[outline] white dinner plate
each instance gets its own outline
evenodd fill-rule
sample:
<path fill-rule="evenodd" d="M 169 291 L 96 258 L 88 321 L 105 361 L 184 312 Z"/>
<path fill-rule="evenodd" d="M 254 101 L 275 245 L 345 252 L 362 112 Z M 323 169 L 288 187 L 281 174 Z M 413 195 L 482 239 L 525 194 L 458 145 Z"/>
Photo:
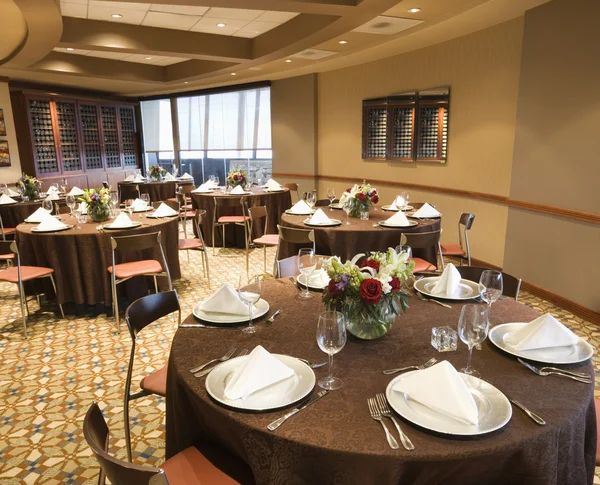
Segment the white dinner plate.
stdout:
<path fill-rule="evenodd" d="M 430 216 L 426 217 L 420 216 L 415 216 L 414 213 L 409 212 L 405 215 L 407 215 L 407 217 L 413 218 L 421 220 L 422 219 L 440 219 L 442 214 L 440 212 L 440 215 L 436 216 Z"/>
<path fill-rule="evenodd" d="M 343 223 L 339 220 L 335 219 L 330 219 L 330 221 L 325 223 L 317 224 L 311 224 L 310 222 L 310 218 L 308 218 L 303 221 L 305 225 L 313 227 L 329 227 L 338 226 L 342 224 Z"/>
<path fill-rule="evenodd" d="M 273 193 L 278 192 L 283 192 L 287 190 L 288 189 L 283 188 L 279 189 L 269 189 L 265 188 L 264 191 L 265 192 L 269 192 Z"/>
<path fill-rule="evenodd" d="M 178 217 L 180 215 L 178 214 L 163 216 L 157 216 L 153 214 L 149 214 L 145 217 L 150 218 L 155 218 L 159 219 L 166 218 Z"/>
<path fill-rule="evenodd" d="M 569 346 L 556 347 L 543 349 L 527 350 L 516 350 L 504 341 L 505 336 L 510 332 L 516 331 L 525 324 L 520 322 L 497 325 L 490 329 L 489 336 L 489 340 L 498 348 L 512 355 L 533 361 L 550 364 L 570 364 L 582 362 L 587 360 L 593 355 L 594 351 L 593 347 L 587 342 L 580 338 L 576 344 Z"/>
<path fill-rule="evenodd" d="M 33 224 L 38 224 L 42 222 L 40 221 L 31 221 L 27 218 L 28 219 L 24 219 L 25 224 L 26 223 Z M 51 216 L 55 218 L 58 220 L 62 220 L 60 216 L 56 215 Z"/>
<path fill-rule="evenodd" d="M 324 271 L 324 279 L 322 276 L 318 283 L 316 280 L 318 279 L 312 275 L 308 280 L 308 286 L 306 283 L 306 277 L 302 274 L 298 275 L 296 279 L 301 285 L 306 286 L 310 289 L 318 290 L 322 290 L 328 286 L 330 279 Z M 325 283 L 322 282 L 326 279 L 327 282 Z"/>
<path fill-rule="evenodd" d="M 18 203 L 18 201 L 14 201 L 14 202 L 1 203 L 0 205 L 5 206 L 6 204 L 6 206 L 10 205 L 14 205 Z"/>
<path fill-rule="evenodd" d="M 310 394 L 314 388 L 316 379 L 313 370 L 306 364 L 293 357 L 279 354 L 271 354 L 294 371 L 294 375 L 284 380 L 262 389 L 242 399 L 231 400 L 225 397 L 224 390 L 235 369 L 240 365 L 244 364 L 250 356 L 244 356 L 230 359 L 218 365 L 208 374 L 205 384 L 208 394 L 219 403 L 232 408 L 249 411 L 267 411 L 285 407 L 299 401 Z"/>
<path fill-rule="evenodd" d="M 303 213 L 298 213 L 292 212 L 291 213 L 289 209 L 285 211 L 286 214 L 294 216 L 303 216 L 310 215 L 314 214 L 314 211 L 307 212 Z"/>
<path fill-rule="evenodd" d="M 333 203 L 328 206 L 334 209 L 341 210 L 343 210 L 343 205 L 339 203 Z"/>
<path fill-rule="evenodd" d="M 152 207 L 146 207 L 148 208 L 140 209 L 136 209 L 131 212 L 135 213 L 139 213 L 152 211 L 155 209 Z"/>
<path fill-rule="evenodd" d="M 245 192 L 237 193 L 227 192 L 222 195 L 233 196 L 235 196 L 248 195 L 253 193 L 250 191 L 243 191 Z"/>
<path fill-rule="evenodd" d="M 415 281 L 414 288 L 421 293 L 432 298 L 450 300 L 470 300 L 479 297 L 479 288 L 478 283 L 465 279 L 461 279 L 457 290 L 451 296 L 434 294 L 431 291 L 438 281 L 440 277 L 436 276 L 434 277 L 428 277 Z"/>
<path fill-rule="evenodd" d="M 207 312 L 201 309 L 200 310 L 200 305 L 204 302 L 200 302 L 194 306 L 193 313 L 195 317 L 203 321 L 219 324 L 228 324 L 248 322 L 248 315 L 236 315 L 211 312 Z M 269 310 L 269 304 L 265 300 L 261 299 L 255 304 L 256 309 L 253 313 L 252 318 L 255 319 L 259 318 L 266 314 Z"/>
<path fill-rule="evenodd" d="M 392 387 L 418 370 L 404 373 L 391 380 L 386 389 L 386 397 L 393 410 L 407 420 L 425 429 L 440 433 L 461 436 L 474 436 L 493 432 L 505 426 L 512 417 L 512 407 L 506 396 L 496 388 L 487 382 L 472 376 L 458 373 L 467 385 L 475 401 L 478 411 L 478 424 L 473 424 L 457 420 L 438 412 L 411 399 L 405 394 L 393 390 Z"/>
<path fill-rule="evenodd" d="M 141 222 L 135 221 L 131 221 L 131 225 L 123 226 L 114 226 L 114 223 L 108 224 L 103 225 L 102 228 L 108 230 L 124 230 L 136 228 L 141 226 L 142 224 Z"/>
<path fill-rule="evenodd" d="M 39 230 L 37 227 L 31 229 L 31 232 L 38 233 L 51 233 L 64 231 L 72 228 L 74 226 L 70 225 L 65 225 L 67 226 L 56 229 Z"/>
<path fill-rule="evenodd" d="M 412 227 L 417 226 L 419 222 L 415 221 L 408 221 L 408 225 L 404 225 L 390 224 L 386 221 L 380 221 L 378 224 L 383 227 L 395 228 Z"/>
<path fill-rule="evenodd" d="M 382 210 L 387 211 L 389 211 L 398 212 L 399 210 L 397 207 L 393 209 L 391 205 L 385 205 L 387 206 L 382 206 Z M 409 205 L 408 206 L 404 206 L 401 210 L 404 211 L 409 211 L 413 210 L 413 207 Z"/>

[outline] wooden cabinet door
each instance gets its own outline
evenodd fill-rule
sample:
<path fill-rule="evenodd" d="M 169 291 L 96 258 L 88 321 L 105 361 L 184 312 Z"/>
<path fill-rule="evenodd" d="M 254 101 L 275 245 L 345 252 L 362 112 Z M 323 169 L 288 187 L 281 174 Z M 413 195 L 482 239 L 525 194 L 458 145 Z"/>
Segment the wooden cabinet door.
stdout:
<path fill-rule="evenodd" d="M 101 121 L 103 145 L 103 151 L 104 165 L 106 170 L 117 169 L 121 169 L 122 167 L 119 135 L 118 124 L 117 107 L 113 105 L 101 105 Z"/>
<path fill-rule="evenodd" d="M 54 101 L 54 106 L 56 114 L 56 122 L 58 138 L 59 141 L 58 146 L 60 158 L 60 163 L 63 174 L 68 174 L 81 173 L 83 169 L 79 131 L 78 129 L 77 106 L 75 101 L 61 100 Z"/>
<path fill-rule="evenodd" d="M 138 164 L 136 144 L 136 132 L 134 108 L 130 106 L 119 106 L 119 119 L 121 139 L 121 143 L 123 158 L 123 164 L 124 168 L 137 168 Z"/>
<path fill-rule="evenodd" d="M 79 111 L 81 136 L 83 149 L 82 149 L 85 171 L 103 170 L 104 167 L 102 153 L 102 141 L 100 127 L 100 121 L 99 108 L 96 103 L 86 102 L 78 102 Z"/>
<path fill-rule="evenodd" d="M 51 98 L 35 97 L 27 97 L 27 103 L 29 122 L 31 133 L 35 171 L 36 176 L 41 177 L 45 177 L 55 175 L 59 175 L 61 172 L 57 150 L 58 140 Z"/>

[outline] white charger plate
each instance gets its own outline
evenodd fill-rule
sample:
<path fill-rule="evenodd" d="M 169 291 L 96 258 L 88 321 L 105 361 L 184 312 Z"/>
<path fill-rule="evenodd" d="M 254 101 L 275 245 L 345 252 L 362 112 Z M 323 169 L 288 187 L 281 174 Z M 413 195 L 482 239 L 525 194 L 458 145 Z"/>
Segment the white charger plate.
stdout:
<path fill-rule="evenodd" d="M 208 394 L 218 402 L 228 407 L 248 411 L 267 411 L 281 408 L 299 401 L 310 394 L 314 388 L 316 380 L 313 370 L 306 364 L 293 357 L 279 354 L 271 354 L 286 365 L 294 370 L 294 375 L 279 382 L 255 392 L 244 399 L 230 400 L 225 397 L 224 390 L 235 369 L 240 365 L 244 365 L 250 355 L 230 359 L 218 365 L 208 374 L 205 384 Z"/>
<path fill-rule="evenodd" d="M 333 203 L 328 206 L 330 207 L 337 210 L 343 210 L 343 205 L 339 203 Z"/>
<path fill-rule="evenodd" d="M 320 290 L 326 289 L 329 283 L 330 279 L 325 272 L 325 277 L 327 278 L 327 282 L 323 285 L 315 284 L 311 274 L 311 276 L 308 280 L 308 285 L 306 282 L 306 278 L 304 274 L 301 274 L 296 277 L 296 280 L 302 285 L 309 288 L 309 289 Z"/>
<path fill-rule="evenodd" d="M 381 221 L 377 223 L 383 227 L 395 228 L 412 227 L 417 226 L 419 222 L 415 221 L 409 221 L 408 225 L 404 225 L 390 224 L 386 222 L 388 221 Z"/>
<path fill-rule="evenodd" d="M 431 291 L 441 277 L 436 276 L 434 277 L 428 277 L 415 281 L 414 288 L 421 293 L 432 298 L 448 300 L 470 300 L 479 297 L 479 287 L 478 283 L 465 279 L 461 279 L 458 288 L 452 296 L 433 294 Z"/>
<path fill-rule="evenodd" d="M 594 350 L 592 346 L 583 339 L 579 338 L 578 343 L 570 346 L 555 347 L 551 348 L 530 350 L 516 350 L 504 341 L 505 336 L 509 333 L 517 330 L 527 323 L 517 322 L 497 325 L 490 329 L 489 336 L 489 340 L 498 348 L 512 355 L 533 361 L 550 364 L 571 364 L 585 361 L 592 357 Z"/>
<path fill-rule="evenodd" d="M 162 216 L 157 216 L 153 214 L 149 214 L 145 217 L 150 218 L 154 218 L 159 219 L 166 218 L 177 217 L 180 215 L 178 214 Z"/>
<path fill-rule="evenodd" d="M 230 192 L 224 193 L 224 195 L 231 196 L 235 196 L 248 195 L 253 193 L 250 191 L 243 191 L 245 192 L 235 193 Z"/>
<path fill-rule="evenodd" d="M 152 211 L 155 209 L 152 207 L 146 207 L 148 208 L 140 209 L 136 209 L 131 212 L 135 213 L 140 213 Z"/>
<path fill-rule="evenodd" d="M 124 230 L 136 228 L 141 226 L 142 224 L 141 222 L 135 221 L 131 221 L 131 225 L 125 226 L 114 226 L 114 223 L 102 225 L 103 229 L 110 230 Z"/>
<path fill-rule="evenodd" d="M 36 227 L 31 229 L 31 232 L 36 233 L 51 233 L 64 231 L 72 228 L 74 226 L 70 225 L 65 225 L 67 226 L 55 229 L 40 230 Z"/>
<path fill-rule="evenodd" d="M 268 192 L 272 193 L 279 192 L 284 192 L 288 189 L 283 188 L 279 189 L 270 189 L 264 188 L 264 192 Z"/>
<path fill-rule="evenodd" d="M 438 412 L 411 399 L 407 396 L 392 389 L 396 383 L 419 371 L 410 371 L 402 374 L 391 380 L 386 389 L 386 397 L 393 410 L 407 420 L 425 429 L 444 434 L 459 436 L 473 436 L 490 433 L 504 427 L 512 417 L 512 407 L 506 396 L 496 388 L 484 380 L 461 373 L 459 375 L 467 385 L 476 403 L 479 417 L 477 425 L 460 421 Z"/>
<path fill-rule="evenodd" d="M 392 208 L 392 206 L 390 205 L 385 205 L 387 206 L 382 206 L 382 210 L 387 211 L 397 212 L 401 209 L 396 208 Z M 405 211 L 409 211 L 413 210 L 413 207 L 409 205 L 405 206 L 400 210 Z"/>
<path fill-rule="evenodd" d="M 31 224 L 38 224 L 42 222 L 43 221 L 32 221 L 27 218 L 23 220 L 23 222 Z M 51 217 L 53 217 L 60 221 L 61 220 L 62 220 L 60 216 L 56 215 L 52 215 Z"/>
<path fill-rule="evenodd" d="M 421 220 L 422 219 L 440 219 L 442 214 L 440 212 L 440 215 L 436 216 L 426 216 L 428 217 L 422 216 L 415 216 L 414 213 L 406 213 L 407 217 L 408 217 Z"/>
<path fill-rule="evenodd" d="M 0 205 L 5 206 L 6 204 L 6 206 L 10 205 L 14 205 L 18 203 L 18 201 L 13 201 L 15 202 L 11 202 L 1 203 Z"/>
<path fill-rule="evenodd" d="M 310 218 L 308 218 L 303 221 L 305 225 L 313 227 L 329 227 L 338 226 L 342 224 L 343 223 L 339 220 L 335 219 L 330 219 L 330 222 L 318 224 L 311 224 L 310 222 Z"/>
<path fill-rule="evenodd" d="M 199 306 L 204 302 L 200 302 L 194 306 L 193 313 L 195 317 L 203 321 L 219 324 L 228 324 L 248 322 L 248 315 L 243 316 L 241 315 L 235 315 L 203 311 Z M 270 306 L 264 299 L 260 299 L 255 305 L 257 310 L 252 316 L 253 320 L 261 317 L 269 311 Z"/>
<path fill-rule="evenodd" d="M 309 212 L 301 213 L 290 212 L 289 208 L 288 210 L 285 210 L 285 213 L 289 215 L 296 216 L 305 216 L 314 214 L 314 211 Z"/>

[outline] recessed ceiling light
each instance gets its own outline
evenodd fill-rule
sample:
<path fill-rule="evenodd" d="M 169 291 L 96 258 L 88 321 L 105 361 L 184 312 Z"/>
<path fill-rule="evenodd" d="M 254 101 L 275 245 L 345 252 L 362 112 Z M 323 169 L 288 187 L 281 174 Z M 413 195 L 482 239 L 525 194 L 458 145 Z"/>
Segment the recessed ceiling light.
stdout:
<path fill-rule="evenodd" d="M 74 48 L 70 48 L 70 47 L 65 50 L 69 51 L 74 51 Z"/>
<path fill-rule="evenodd" d="M 123 17 L 122 14 L 121 14 L 115 13 L 117 14 L 112 14 L 111 17 L 114 18 L 121 18 Z"/>
<path fill-rule="evenodd" d="M 339 44 L 347 44 L 347 41 L 345 40 L 341 40 L 340 39 Z"/>
<path fill-rule="evenodd" d="M 146 60 L 150 60 L 153 58 L 150 56 L 148 56 L 143 58 Z"/>
<path fill-rule="evenodd" d="M 286 63 L 290 63 L 293 61 L 290 59 L 286 59 L 285 61 Z"/>
<path fill-rule="evenodd" d="M 421 11 L 421 9 L 419 8 L 412 8 L 407 11 L 410 13 L 417 13 Z"/>
<path fill-rule="evenodd" d="M 186 81 L 185 80 L 184 84 L 188 84 L 190 82 Z"/>
<path fill-rule="evenodd" d="M 226 26 L 226 24 L 224 23 L 217 23 L 216 26 L 220 28 L 222 28 Z"/>
<path fill-rule="evenodd" d="M 236 73 L 231 73 L 232 76 L 236 76 Z"/>

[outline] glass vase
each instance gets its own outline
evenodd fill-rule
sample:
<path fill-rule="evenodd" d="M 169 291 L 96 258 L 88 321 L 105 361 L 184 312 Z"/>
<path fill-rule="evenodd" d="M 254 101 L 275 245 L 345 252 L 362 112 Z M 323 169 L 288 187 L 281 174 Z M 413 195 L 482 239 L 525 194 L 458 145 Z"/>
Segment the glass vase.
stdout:
<path fill-rule="evenodd" d="M 23 193 L 24 197 L 25 196 L 31 201 L 35 200 L 39 198 L 39 189 L 37 188 L 26 188 Z"/>
<path fill-rule="evenodd" d="M 89 204 L 87 211 L 92 220 L 96 222 L 102 222 L 108 220 L 110 217 L 110 206 L 106 204 Z"/>
<path fill-rule="evenodd" d="M 395 315 L 388 302 L 381 302 L 375 305 L 369 306 L 361 304 L 356 304 L 348 303 L 343 310 L 345 318 L 347 331 L 358 338 L 366 340 L 371 340 L 383 337 L 390 329 L 395 319 Z"/>
<path fill-rule="evenodd" d="M 350 204 L 351 208 L 349 215 L 356 218 L 363 218 L 363 213 L 366 212 L 367 214 L 367 218 L 368 220 L 369 205 L 367 202 L 358 200 L 359 199 L 353 199 Z"/>

